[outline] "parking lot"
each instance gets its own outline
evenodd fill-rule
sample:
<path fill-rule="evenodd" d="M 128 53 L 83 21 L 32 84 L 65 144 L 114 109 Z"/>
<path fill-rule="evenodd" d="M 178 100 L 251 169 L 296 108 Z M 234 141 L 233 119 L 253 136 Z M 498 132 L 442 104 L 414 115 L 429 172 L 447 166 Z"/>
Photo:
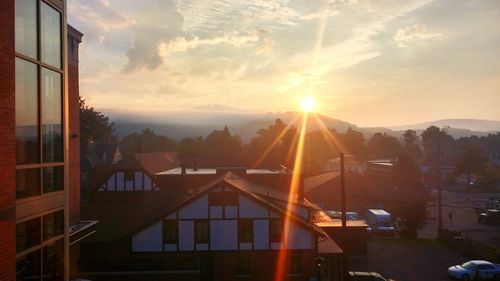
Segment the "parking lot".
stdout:
<path fill-rule="evenodd" d="M 351 270 L 380 272 L 387 279 L 391 278 L 397 281 L 440 281 L 451 280 L 446 276 L 446 271 L 449 266 L 463 263 L 468 259 L 456 251 L 448 248 L 433 240 L 425 239 L 408 240 L 396 238 L 376 238 L 368 241 L 368 253 L 365 258 L 359 257 L 351 258 L 349 265 Z"/>

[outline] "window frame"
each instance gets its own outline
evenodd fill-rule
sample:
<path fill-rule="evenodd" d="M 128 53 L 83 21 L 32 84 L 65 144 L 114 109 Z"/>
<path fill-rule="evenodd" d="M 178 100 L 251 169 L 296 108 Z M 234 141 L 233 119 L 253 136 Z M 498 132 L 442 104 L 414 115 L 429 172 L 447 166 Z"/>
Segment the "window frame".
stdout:
<path fill-rule="evenodd" d="M 163 244 L 178 244 L 179 236 L 179 232 L 178 234 L 179 229 L 177 220 L 169 219 L 165 219 L 164 218 L 162 227 L 163 239 Z M 174 237 L 169 237 L 170 235 L 167 236 L 167 233 L 170 233 L 174 235 Z M 172 229 L 169 229 L 169 226 L 172 226 Z M 170 224 L 172 225 L 167 225 Z M 169 230 L 171 231 L 166 231 Z"/>
<path fill-rule="evenodd" d="M 238 242 L 241 243 L 253 243 L 254 235 L 253 223 L 253 219 L 239 219 L 238 222 Z"/>
<path fill-rule="evenodd" d="M 284 224 L 283 219 L 279 218 L 270 218 L 269 221 L 269 236 L 270 242 L 277 243 L 282 242 L 283 238 L 283 230 Z"/>
<path fill-rule="evenodd" d="M 28 201 L 44 195 L 43 174 L 43 168 L 60 166 L 63 167 L 63 186 L 62 190 L 55 190 L 51 192 L 63 192 L 66 190 L 65 177 L 66 164 L 65 159 L 66 130 L 65 126 L 67 121 L 65 116 L 64 105 L 66 101 L 66 92 L 65 88 L 66 82 L 66 60 L 64 55 L 65 51 L 65 34 L 64 13 L 60 8 L 48 1 L 42 0 L 35 0 L 36 10 L 36 58 L 31 57 L 15 50 L 15 58 L 20 59 L 35 64 L 37 71 L 37 87 L 38 131 L 38 163 L 16 163 L 16 170 L 36 168 L 40 168 L 40 190 L 39 194 L 33 196 L 18 198 L 16 196 L 16 201 Z M 60 87 L 61 91 L 61 102 L 60 106 L 61 114 L 61 145 L 62 161 L 54 162 L 43 162 L 44 151 L 42 115 L 43 110 L 42 99 L 42 68 L 53 71 L 61 75 Z M 41 60 L 42 53 L 41 38 L 41 10 L 42 2 L 59 13 L 60 17 L 59 23 L 60 27 L 60 68 L 55 67 L 46 63 Z"/>
<path fill-rule="evenodd" d="M 207 219 L 202 219 L 200 220 L 195 220 L 194 223 L 194 240 L 195 244 L 209 244 L 210 242 L 210 221 Z M 204 228 L 203 225 L 207 225 Z M 205 233 L 205 235 L 202 234 Z"/>

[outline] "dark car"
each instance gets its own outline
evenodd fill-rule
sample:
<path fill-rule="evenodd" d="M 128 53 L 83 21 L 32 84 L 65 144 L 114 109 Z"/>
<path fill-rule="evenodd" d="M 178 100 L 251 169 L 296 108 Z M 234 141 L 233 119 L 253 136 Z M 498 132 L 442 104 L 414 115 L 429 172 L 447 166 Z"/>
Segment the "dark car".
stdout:
<path fill-rule="evenodd" d="M 500 210 L 488 209 L 485 213 L 481 213 L 478 217 L 478 221 L 481 223 L 500 223 Z"/>
<path fill-rule="evenodd" d="M 375 272 L 355 272 L 351 271 L 349 273 L 352 281 L 387 281 L 386 279 L 382 277 L 379 273 Z"/>

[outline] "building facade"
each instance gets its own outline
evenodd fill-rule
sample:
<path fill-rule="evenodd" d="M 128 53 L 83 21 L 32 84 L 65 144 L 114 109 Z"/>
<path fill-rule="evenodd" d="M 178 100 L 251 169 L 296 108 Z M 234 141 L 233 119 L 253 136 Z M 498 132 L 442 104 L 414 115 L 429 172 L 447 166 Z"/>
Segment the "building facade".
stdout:
<path fill-rule="evenodd" d="M 0 171 L 1 176 L 0 185 L 0 280 L 68 280 L 67 258 L 69 249 L 67 236 L 69 221 L 69 212 L 68 203 L 70 172 L 68 164 L 70 159 L 68 79 L 66 7 L 66 2 L 62 0 L 7 0 L 0 3 L 0 60 L 2 64 L 0 72 L 0 118 L 1 122 L 0 146 L 1 152 Z"/>

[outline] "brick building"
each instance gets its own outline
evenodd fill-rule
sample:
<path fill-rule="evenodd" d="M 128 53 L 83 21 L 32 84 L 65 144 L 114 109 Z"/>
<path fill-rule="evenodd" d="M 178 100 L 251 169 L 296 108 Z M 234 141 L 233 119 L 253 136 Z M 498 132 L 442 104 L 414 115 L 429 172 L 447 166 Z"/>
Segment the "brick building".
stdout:
<path fill-rule="evenodd" d="M 1 157 L 0 168 L 0 280 L 68 280 L 69 234 L 70 216 L 75 223 L 79 217 L 78 137 L 69 137 L 79 134 L 78 118 L 78 72 L 78 50 L 68 58 L 67 45 L 69 31 L 79 43 L 82 34 L 66 25 L 66 0 L 7 0 L 0 3 L 0 72 L 0 153 Z"/>

